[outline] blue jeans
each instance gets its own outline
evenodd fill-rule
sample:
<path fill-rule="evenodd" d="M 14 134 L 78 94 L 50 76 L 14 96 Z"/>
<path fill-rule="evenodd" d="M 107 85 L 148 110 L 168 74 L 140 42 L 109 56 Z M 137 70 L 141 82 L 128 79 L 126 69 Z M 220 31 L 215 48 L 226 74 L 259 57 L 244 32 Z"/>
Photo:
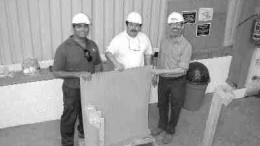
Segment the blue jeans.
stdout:
<path fill-rule="evenodd" d="M 82 118 L 81 102 L 80 89 L 76 89 L 68 87 L 64 85 L 62 86 L 63 94 L 63 100 L 64 108 L 63 113 L 61 117 L 60 126 L 61 138 L 62 146 L 73 146 L 74 142 L 74 132 L 75 124 L 78 117 L 79 119 L 79 124 L 77 127 L 78 131 L 83 134 L 84 134 Z"/>
<path fill-rule="evenodd" d="M 184 102 L 186 86 L 186 80 L 185 76 L 174 78 L 176 77 L 161 77 L 160 75 L 159 79 L 158 88 L 158 102 L 159 116 L 159 120 L 158 127 L 170 134 L 174 134 L 175 132 L 175 128 L 178 122 L 180 112 Z M 169 112 L 169 104 L 171 108 L 170 118 L 169 116 L 168 118 Z"/>

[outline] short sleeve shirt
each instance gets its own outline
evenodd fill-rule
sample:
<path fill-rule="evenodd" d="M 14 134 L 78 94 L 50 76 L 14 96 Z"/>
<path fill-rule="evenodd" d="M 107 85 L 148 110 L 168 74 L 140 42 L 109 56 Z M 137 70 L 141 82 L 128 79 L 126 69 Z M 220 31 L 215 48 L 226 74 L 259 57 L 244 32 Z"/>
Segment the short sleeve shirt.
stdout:
<path fill-rule="evenodd" d="M 158 61 L 158 68 L 161 69 L 170 69 L 168 70 L 180 68 L 184 70 L 185 71 L 187 71 L 189 66 L 190 60 L 192 53 L 192 47 L 190 43 L 182 36 L 175 40 L 169 39 L 171 38 L 166 38 L 161 41 L 161 43 Z M 163 75 L 161 76 L 169 77 L 172 75 Z"/>
<path fill-rule="evenodd" d="M 97 65 L 101 63 L 98 48 L 95 42 L 90 40 L 86 38 L 86 47 L 92 57 L 92 61 L 89 62 L 86 57 L 85 53 L 83 49 L 77 42 L 73 40 L 72 36 L 71 36 L 60 45 L 57 49 L 55 53 L 53 68 L 54 71 L 78 72 L 82 71 L 86 71 L 92 73 L 94 73 L 95 69 L 95 65 Z M 78 88 L 80 87 L 79 78 L 74 77 L 76 78 L 65 78 L 64 80 L 64 84 L 69 87 L 74 88 Z"/>
<path fill-rule="evenodd" d="M 106 51 L 107 52 L 111 52 L 114 56 L 117 61 L 121 63 L 126 67 L 124 68 L 130 68 L 144 66 L 144 55 L 151 55 L 154 53 L 153 52 L 150 40 L 144 33 L 140 32 L 138 33 L 136 37 L 130 37 L 127 33 L 126 31 L 123 31 L 113 38 L 113 39 L 110 43 Z"/>

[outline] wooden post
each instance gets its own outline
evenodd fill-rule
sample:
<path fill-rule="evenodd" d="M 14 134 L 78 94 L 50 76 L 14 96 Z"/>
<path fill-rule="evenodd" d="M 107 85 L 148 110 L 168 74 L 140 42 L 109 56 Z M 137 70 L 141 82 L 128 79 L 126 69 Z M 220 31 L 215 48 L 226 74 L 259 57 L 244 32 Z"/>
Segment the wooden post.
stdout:
<path fill-rule="evenodd" d="M 222 107 L 222 105 L 226 105 L 227 106 L 235 97 L 235 95 L 232 88 L 228 85 L 224 85 L 222 86 L 218 86 L 213 94 L 210 110 L 208 115 L 208 119 L 206 125 L 205 131 L 204 132 L 204 136 L 202 144 L 202 146 L 211 146 L 211 145 L 213 141 L 216 128 L 221 111 Z"/>

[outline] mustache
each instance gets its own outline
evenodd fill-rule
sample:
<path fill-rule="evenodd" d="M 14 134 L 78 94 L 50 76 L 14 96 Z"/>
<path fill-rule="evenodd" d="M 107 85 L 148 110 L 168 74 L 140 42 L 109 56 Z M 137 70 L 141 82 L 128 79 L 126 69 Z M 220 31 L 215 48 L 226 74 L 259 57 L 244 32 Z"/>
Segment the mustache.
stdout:
<path fill-rule="evenodd" d="M 181 30 L 179 28 L 175 27 L 176 28 L 171 28 L 171 30 Z"/>
<path fill-rule="evenodd" d="M 132 29 L 129 31 L 134 32 L 139 32 L 135 29 Z"/>

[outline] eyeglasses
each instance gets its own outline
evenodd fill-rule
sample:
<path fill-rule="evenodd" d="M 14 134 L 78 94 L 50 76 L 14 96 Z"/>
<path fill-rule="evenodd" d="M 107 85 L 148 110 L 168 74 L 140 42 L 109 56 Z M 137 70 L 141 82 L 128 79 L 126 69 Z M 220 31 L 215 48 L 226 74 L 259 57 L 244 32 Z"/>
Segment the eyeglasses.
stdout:
<path fill-rule="evenodd" d="M 141 24 L 138 24 L 129 22 L 128 25 L 129 27 L 134 28 L 140 28 L 141 26 Z"/>
<path fill-rule="evenodd" d="M 179 28 L 183 26 L 183 23 L 182 22 L 178 22 L 176 23 L 172 23 L 168 25 L 171 27 L 175 27 Z"/>
<path fill-rule="evenodd" d="M 138 45 L 136 45 L 136 42 L 132 40 L 131 42 L 130 38 L 127 39 L 129 40 L 129 49 L 133 51 L 140 51 L 141 50 L 140 41 L 139 38 L 136 39 L 138 40 Z M 134 45 L 132 43 L 134 43 Z M 132 45 L 131 45 L 132 44 Z"/>
<path fill-rule="evenodd" d="M 87 49 L 82 50 L 84 51 L 84 58 L 86 58 L 88 62 L 91 62 L 93 58 L 92 57 L 90 53 Z"/>

